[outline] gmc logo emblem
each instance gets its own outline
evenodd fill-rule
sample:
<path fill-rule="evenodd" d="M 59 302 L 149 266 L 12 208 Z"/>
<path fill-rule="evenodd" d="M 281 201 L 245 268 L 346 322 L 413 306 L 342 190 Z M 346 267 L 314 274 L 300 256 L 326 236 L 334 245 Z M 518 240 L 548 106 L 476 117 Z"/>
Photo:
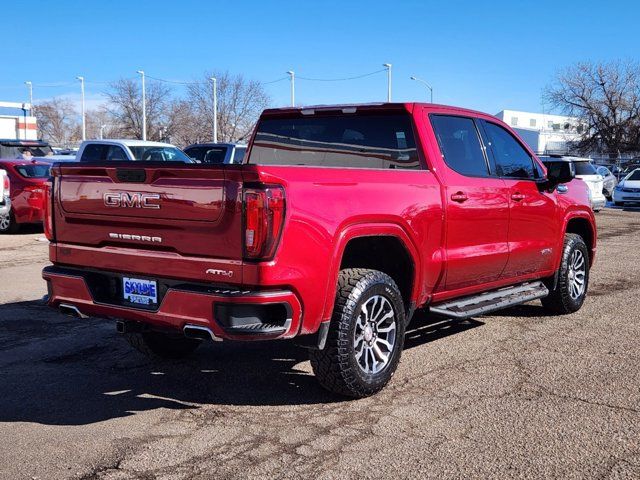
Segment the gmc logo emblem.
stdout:
<path fill-rule="evenodd" d="M 127 192 L 111 192 L 103 194 L 104 205 L 108 207 L 136 208 L 157 209 L 161 208 L 159 204 L 152 202 L 160 199 L 160 194 L 151 194 L 136 192 L 131 193 Z"/>

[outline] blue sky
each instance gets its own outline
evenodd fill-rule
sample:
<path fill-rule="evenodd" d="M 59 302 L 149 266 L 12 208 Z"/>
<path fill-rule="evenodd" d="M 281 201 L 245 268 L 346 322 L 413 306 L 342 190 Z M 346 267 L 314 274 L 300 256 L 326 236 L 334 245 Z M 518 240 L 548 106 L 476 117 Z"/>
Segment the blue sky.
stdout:
<path fill-rule="evenodd" d="M 27 101 L 27 91 L 23 81 L 33 80 L 35 101 L 65 94 L 76 101 L 79 89 L 75 77 L 82 74 L 86 79 L 89 106 L 99 103 L 102 85 L 89 83 L 110 81 L 120 77 L 134 77 L 137 69 L 144 69 L 150 76 L 187 81 L 199 78 L 204 70 L 226 70 L 265 82 L 285 77 L 288 69 L 300 76 L 316 78 L 342 78 L 379 70 L 386 61 L 393 64 L 393 100 L 428 100 L 426 88 L 408 78 L 413 74 L 433 84 L 435 101 L 495 113 L 504 108 L 541 111 L 541 89 L 550 82 L 558 69 L 580 60 L 637 59 L 640 52 L 640 5 L 630 1 L 502 1 L 336 1 L 201 1 L 191 0 L 169 1 L 66 1 L 2 1 L 0 101 Z M 357 80 L 341 82 L 296 81 L 296 100 L 302 104 L 380 101 L 386 99 L 386 76 L 383 72 Z M 287 80 L 265 86 L 275 106 L 287 104 L 290 99 Z M 41 87 L 37 84 L 72 83 L 57 87 Z"/>

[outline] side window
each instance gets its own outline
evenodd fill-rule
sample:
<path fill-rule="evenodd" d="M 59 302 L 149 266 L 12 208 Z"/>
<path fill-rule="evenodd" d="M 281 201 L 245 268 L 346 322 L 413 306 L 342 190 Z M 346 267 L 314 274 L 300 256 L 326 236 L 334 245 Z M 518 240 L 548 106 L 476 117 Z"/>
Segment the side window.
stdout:
<path fill-rule="evenodd" d="M 537 169 L 534 169 L 533 159 L 512 134 L 502 127 L 496 124 L 489 122 L 484 123 L 489 142 L 491 148 L 495 158 L 497 174 L 504 177 L 527 179 L 533 179 L 537 177 Z"/>
<path fill-rule="evenodd" d="M 488 176 L 489 172 L 474 121 L 470 118 L 440 115 L 432 115 L 430 118 L 443 156 L 447 165 L 458 173 L 469 176 Z"/>
<path fill-rule="evenodd" d="M 106 160 L 108 146 L 100 144 L 90 144 L 85 147 L 80 161 L 97 162 Z"/>
<path fill-rule="evenodd" d="M 113 145 L 109 147 L 107 158 L 108 161 L 127 161 L 128 159 L 126 155 L 126 154 L 122 148 L 118 146 Z"/>

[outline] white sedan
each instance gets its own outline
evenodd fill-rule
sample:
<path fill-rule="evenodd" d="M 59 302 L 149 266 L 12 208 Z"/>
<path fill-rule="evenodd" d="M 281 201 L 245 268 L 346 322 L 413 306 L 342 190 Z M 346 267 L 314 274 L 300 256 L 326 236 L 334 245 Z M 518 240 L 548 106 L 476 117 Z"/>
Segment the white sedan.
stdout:
<path fill-rule="evenodd" d="M 623 206 L 627 203 L 640 203 L 640 168 L 634 170 L 625 177 L 615 188 L 613 194 L 613 201 L 616 206 Z"/>

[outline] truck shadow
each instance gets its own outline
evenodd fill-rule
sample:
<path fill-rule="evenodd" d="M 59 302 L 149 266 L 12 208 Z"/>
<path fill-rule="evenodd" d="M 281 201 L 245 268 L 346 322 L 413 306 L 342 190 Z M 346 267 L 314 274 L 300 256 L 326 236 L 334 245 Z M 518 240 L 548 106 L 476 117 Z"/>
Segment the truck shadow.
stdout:
<path fill-rule="evenodd" d="M 174 409 L 196 409 L 201 405 L 234 406 L 309 405 L 349 401 L 327 392 L 319 386 L 311 372 L 306 351 L 286 341 L 248 343 L 228 342 L 203 344 L 190 359 L 170 362 L 153 362 L 132 349 L 122 337 L 115 332 L 113 322 L 94 319 L 81 320 L 60 315 L 37 302 L 22 302 L 0 305 L 0 422 L 33 422 L 52 425 L 81 425 L 132 415 L 139 412 L 161 408 Z M 477 321 L 459 322 L 434 321 L 419 313 L 407 332 L 406 349 L 413 348 L 483 324 Z"/>

